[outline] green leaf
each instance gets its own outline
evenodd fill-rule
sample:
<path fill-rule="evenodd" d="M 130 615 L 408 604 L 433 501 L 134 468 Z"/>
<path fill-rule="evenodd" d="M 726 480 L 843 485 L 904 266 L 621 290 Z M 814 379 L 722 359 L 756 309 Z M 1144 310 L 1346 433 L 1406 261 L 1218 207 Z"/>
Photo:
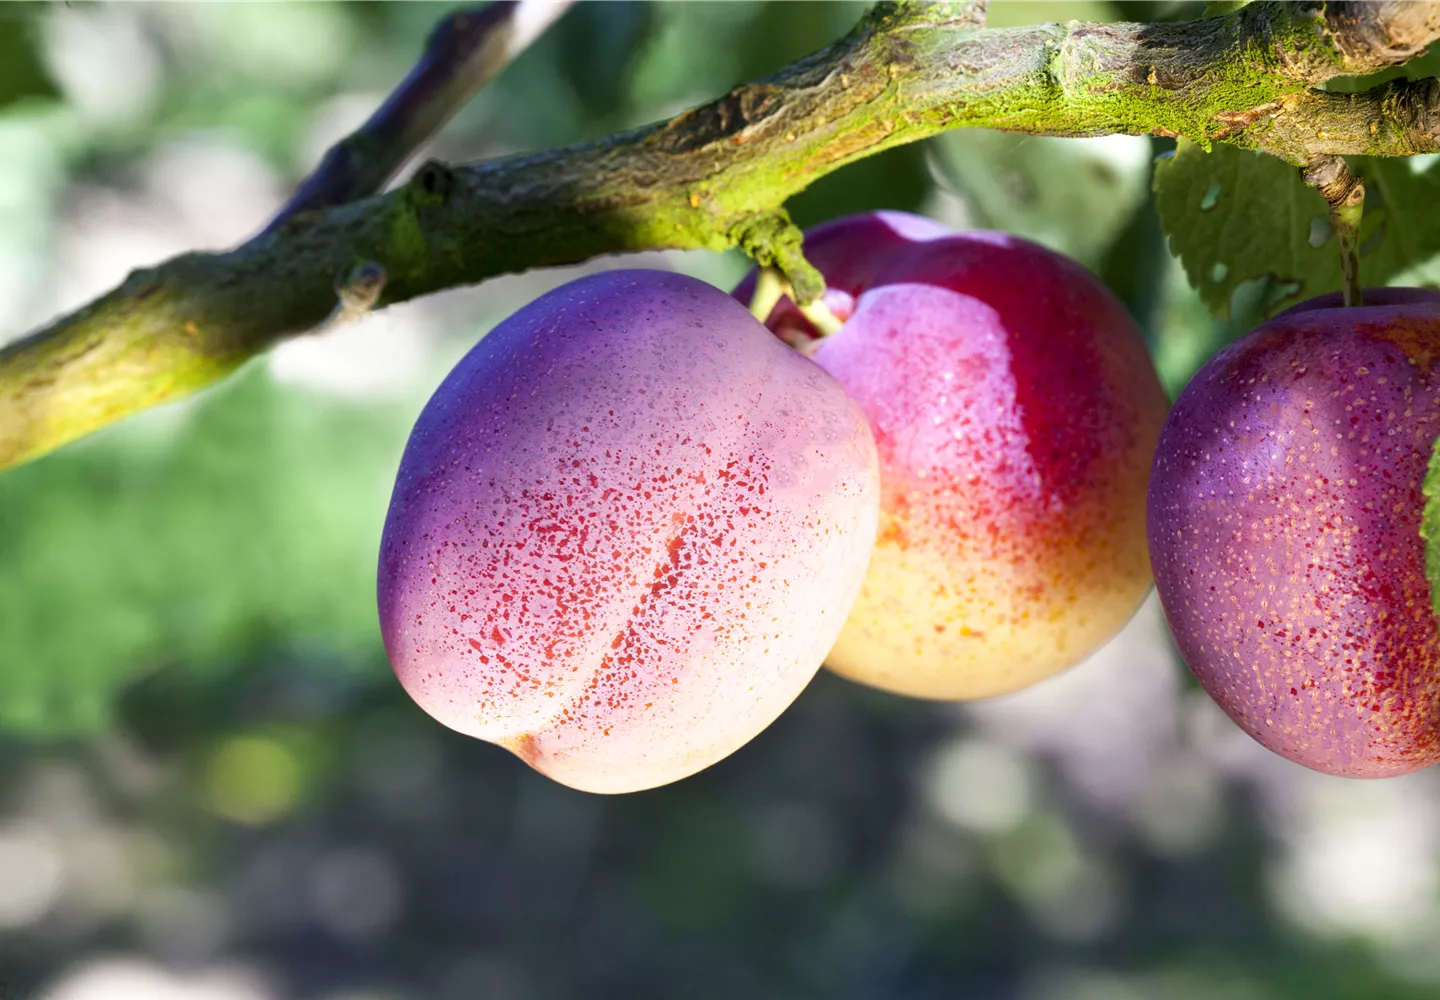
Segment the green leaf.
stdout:
<path fill-rule="evenodd" d="M 32 17 L 39 5 L 19 4 L 0 13 L 0 109 L 26 98 L 57 98 L 59 92 L 38 54 Z"/>
<path fill-rule="evenodd" d="M 1327 205 L 1318 193 L 1304 184 L 1294 166 L 1270 156 L 1217 143 L 1211 152 L 1183 139 L 1173 155 L 1157 161 L 1154 177 L 1156 206 L 1172 252 L 1181 260 L 1190 282 L 1214 316 L 1229 317 L 1232 296 L 1242 284 L 1269 278 L 1275 291 L 1268 313 L 1296 301 L 1341 287 L 1340 261 L 1329 230 Z"/>
<path fill-rule="evenodd" d="M 1228 318 L 1236 292 L 1256 281 L 1265 284 L 1259 310 L 1267 316 L 1303 299 L 1341 288 L 1339 257 L 1324 200 L 1301 180 L 1298 169 L 1274 157 L 1218 144 L 1208 153 L 1193 143 L 1181 141 L 1174 155 L 1157 162 L 1154 181 L 1157 207 L 1172 252 L 1181 259 L 1188 278 L 1213 314 Z M 1429 161 L 1356 157 L 1349 164 L 1366 181 L 1367 199 L 1361 230 L 1361 279 L 1366 285 L 1383 285 L 1393 277 L 1425 263 L 1440 252 L 1440 169 Z"/>
<path fill-rule="evenodd" d="M 1364 177 L 1366 186 L 1365 215 L 1362 223 L 1360 272 L 1363 282 L 1370 285 L 1383 284 L 1404 273 L 1408 284 L 1414 279 L 1414 270 L 1432 262 L 1440 251 L 1440 159 L 1432 155 L 1406 158 L 1355 157 L 1350 160 L 1351 171 Z"/>
<path fill-rule="evenodd" d="M 1431 587 L 1432 604 L 1437 615 L 1440 615 L 1440 438 L 1432 447 L 1432 453 L 1422 487 L 1425 499 L 1421 521 L 1420 534 L 1425 544 L 1425 571 Z"/>

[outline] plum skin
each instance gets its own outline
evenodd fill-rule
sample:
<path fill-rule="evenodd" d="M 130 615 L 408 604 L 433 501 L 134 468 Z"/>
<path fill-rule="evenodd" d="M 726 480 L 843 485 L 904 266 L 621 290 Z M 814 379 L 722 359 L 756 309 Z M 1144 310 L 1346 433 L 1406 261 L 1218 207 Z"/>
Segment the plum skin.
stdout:
<path fill-rule="evenodd" d="M 540 297 L 486 335 L 446 378 L 422 412 L 404 452 L 381 543 L 377 591 L 384 644 L 401 685 L 425 711 L 453 729 L 505 746 L 554 780 L 589 791 L 634 791 L 676 780 L 717 761 L 748 741 L 784 710 L 817 671 L 859 589 L 874 541 L 879 491 L 873 440 L 858 410 L 831 377 L 774 338 L 728 295 L 697 280 L 668 272 L 631 270 L 593 274 Z"/>
<path fill-rule="evenodd" d="M 1440 762 L 1440 626 L 1432 610 L 1420 533 L 1424 475 L 1440 425 L 1440 390 L 1434 365 L 1440 356 L 1440 293 L 1416 289 L 1371 289 L 1363 307 L 1343 308 L 1336 294 L 1302 304 L 1259 327 L 1212 358 L 1182 392 L 1161 436 L 1150 486 L 1148 530 L 1157 586 L 1172 633 L 1187 664 L 1208 693 L 1242 729 L 1270 750 L 1312 769 L 1349 778 L 1404 774 Z"/>
<path fill-rule="evenodd" d="M 820 341 L 810 356 L 842 383 L 871 422 L 880 456 L 882 503 L 880 535 L 865 585 L 827 665 L 842 675 L 898 694 L 961 701 L 1021 690 L 1078 662 L 1120 630 L 1151 586 L 1144 532 L 1145 484 L 1167 401 L 1138 330 L 1120 302 L 1080 265 L 1027 241 L 994 232 L 954 232 L 927 219 L 889 211 L 839 219 L 806 232 L 804 251 L 842 303 L 853 298 L 853 311 L 840 330 Z M 782 300 L 766 322 L 777 331 L 803 323 L 790 300 Z M 735 292 L 744 299 L 752 286 L 747 279 Z"/>

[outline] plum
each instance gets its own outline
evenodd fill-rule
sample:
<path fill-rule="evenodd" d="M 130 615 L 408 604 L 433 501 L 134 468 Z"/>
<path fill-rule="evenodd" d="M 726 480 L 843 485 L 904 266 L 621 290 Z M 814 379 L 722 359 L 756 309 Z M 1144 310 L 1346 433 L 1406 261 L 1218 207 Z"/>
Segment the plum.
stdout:
<path fill-rule="evenodd" d="M 538 770 L 571 787 L 604 793 L 637 790 L 677 780 L 719 760 L 751 739 L 783 711 L 817 671 L 859 589 L 874 542 L 880 500 L 875 448 L 864 419 L 833 377 L 778 341 L 725 293 L 688 276 L 628 269 L 584 277 L 545 295 L 505 320 L 471 350 L 437 389 L 415 425 L 402 459 L 381 543 L 377 596 L 385 648 L 402 686 L 422 708 L 450 728 L 507 747 Z"/>
<path fill-rule="evenodd" d="M 1375 777 L 1407 773 L 1440 761 L 1440 624 L 1433 613 L 1420 532 L 1423 478 L 1440 426 L 1440 291 L 1376 288 L 1365 292 L 1365 307 L 1343 308 L 1338 294 L 1302 303 L 1229 346 L 1207 364 L 1181 394 L 1162 432 L 1149 491 L 1148 539 L 1161 603 L 1182 655 L 1203 687 L 1240 727 L 1266 747 L 1297 763 L 1338 776 Z"/>
<path fill-rule="evenodd" d="M 1081 660 L 1119 630 L 1135 611 L 1151 585 L 1144 533 L 1146 478 L 1168 403 L 1138 330 L 1118 300 L 1078 264 L 1036 245 L 998 232 L 953 232 L 929 219 L 882 211 L 827 223 L 805 234 L 804 253 L 827 279 L 827 301 L 845 323 L 811 348 L 810 356 L 839 380 L 869 419 L 879 449 L 882 490 L 881 528 L 868 578 L 827 665 L 844 676 L 897 693 L 935 699 L 974 699 L 1022 689 Z M 814 333 L 789 299 L 780 301 L 766 323 L 789 341 L 797 328 Z M 735 291 L 748 299 L 753 277 Z"/>

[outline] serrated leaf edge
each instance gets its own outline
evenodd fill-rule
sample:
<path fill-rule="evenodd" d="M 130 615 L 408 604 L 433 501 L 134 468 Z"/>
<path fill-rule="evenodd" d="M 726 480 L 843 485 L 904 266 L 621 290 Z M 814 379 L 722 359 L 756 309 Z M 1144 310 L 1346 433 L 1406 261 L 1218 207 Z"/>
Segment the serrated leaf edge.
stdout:
<path fill-rule="evenodd" d="M 1419 534 L 1425 545 L 1424 558 L 1425 574 L 1430 584 L 1432 608 L 1440 620 L 1440 437 L 1432 445 L 1432 451 L 1422 485 L 1422 493 L 1424 497 Z M 1440 627 L 1439 619 L 1436 627 Z"/>

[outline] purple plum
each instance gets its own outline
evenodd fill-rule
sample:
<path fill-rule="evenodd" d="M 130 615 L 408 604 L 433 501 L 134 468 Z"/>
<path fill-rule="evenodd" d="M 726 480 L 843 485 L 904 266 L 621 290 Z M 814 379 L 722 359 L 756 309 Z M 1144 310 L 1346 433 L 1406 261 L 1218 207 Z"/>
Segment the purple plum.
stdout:
<path fill-rule="evenodd" d="M 1315 299 L 1283 313 L 1217 354 L 1182 392 L 1162 432 L 1149 488 L 1148 535 L 1157 588 L 1180 651 L 1202 686 L 1238 725 L 1263 745 L 1294 762 L 1338 776 L 1377 777 L 1407 773 L 1440 761 L 1440 623 L 1433 612 L 1420 529 L 1423 479 L 1440 426 L 1440 292 L 1412 289 L 1367 290 L 1364 307 L 1344 308 L 1336 295 Z"/>

